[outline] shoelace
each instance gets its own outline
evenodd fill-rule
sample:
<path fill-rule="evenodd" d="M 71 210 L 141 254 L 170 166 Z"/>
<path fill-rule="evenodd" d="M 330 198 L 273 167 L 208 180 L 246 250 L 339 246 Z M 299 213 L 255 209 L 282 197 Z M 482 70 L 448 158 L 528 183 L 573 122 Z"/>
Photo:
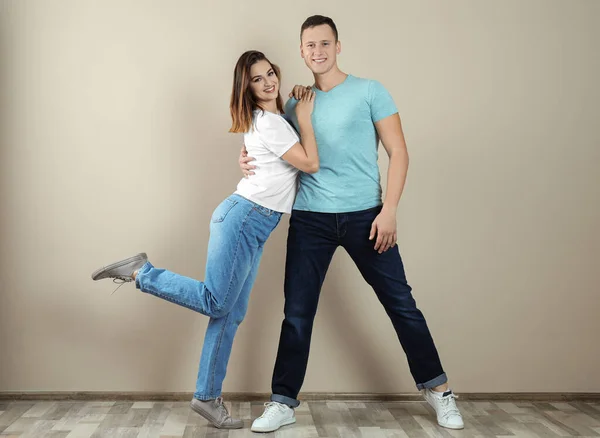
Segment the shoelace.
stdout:
<path fill-rule="evenodd" d="M 215 401 L 217 407 L 221 412 L 225 414 L 225 419 L 228 419 L 230 416 L 228 411 L 226 407 L 223 402 L 223 398 L 222 397 L 218 397 Z"/>
<path fill-rule="evenodd" d="M 274 402 L 268 402 L 263 404 L 266 408 L 264 412 L 260 417 L 261 418 L 265 418 L 269 419 L 273 417 L 277 412 L 278 411 L 282 411 L 283 409 L 280 403 Z"/>
<path fill-rule="evenodd" d="M 134 281 L 133 280 L 133 279 L 129 277 L 123 277 L 120 276 L 113 278 L 113 283 L 120 285 L 115 289 L 113 291 L 111 294 L 111 295 L 115 293 L 123 284 Z"/>
<path fill-rule="evenodd" d="M 444 410 L 443 415 L 445 419 L 453 415 L 460 415 L 460 412 L 455 404 L 454 399 L 459 398 L 453 392 L 447 396 L 441 398 L 441 404 Z"/>

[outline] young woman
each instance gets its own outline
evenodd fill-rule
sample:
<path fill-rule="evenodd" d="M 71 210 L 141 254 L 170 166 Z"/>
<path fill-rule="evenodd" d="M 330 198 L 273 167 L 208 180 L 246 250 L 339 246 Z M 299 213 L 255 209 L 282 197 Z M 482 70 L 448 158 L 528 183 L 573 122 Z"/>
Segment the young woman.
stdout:
<path fill-rule="evenodd" d="M 290 213 L 296 193 L 298 171 L 313 173 L 319 170 L 319 161 L 311 117 L 314 105 L 314 93 L 308 93 L 296 107 L 302 145 L 296 132 L 281 115 L 284 111 L 280 94 L 280 70 L 260 52 L 248 51 L 241 56 L 236 64 L 230 106 L 232 125 L 230 132 L 244 134 L 244 142 L 249 153 L 256 158 L 257 168 L 254 175 L 240 181 L 235 192 L 221 203 L 212 213 L 205 278 L 203 282 L 162 269 L 157 269 L 149 262 L 145 253 L 108 265 L 91 274 L 94 280 L 110 278 L 119 283 L 135 281 L 136 288 L 210 317 L 201 357 L 196 388 L 190 407 L 218 428 L 234 429 L 243 427 L 243 421 L 231 417 L 223 404 L 221 393 L 234 336 L 246 313 L 250 292 L 254 283 L 265 242 L 280 220 L 283 213 Z"/>

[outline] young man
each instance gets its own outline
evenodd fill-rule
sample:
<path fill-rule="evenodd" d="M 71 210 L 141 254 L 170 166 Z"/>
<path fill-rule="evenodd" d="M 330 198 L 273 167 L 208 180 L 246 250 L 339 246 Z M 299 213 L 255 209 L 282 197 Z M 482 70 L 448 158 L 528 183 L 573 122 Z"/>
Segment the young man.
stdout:
<path fill-rule="evenodd" d="M 253 421 L 252 432 L 269 432 L 295 422 L 294 410 L 299 404 L 297 398 L 304 380 L 308 360 L 312 329 L 321 287 L 334 252 L 339 245 L 346 250 L 367 282 L 371 285 L 390 318 L 407 357 L 411 373 L 418 388 L 437 413 L 437 420 L 441 426 L 453 429 L 463 429 L 463 423 L 424 317 L 413 299 L 396 243 L 396 210 L 404 186 L 408 165 L 408 156 L 398 111 L 389 93 L 380 83 L 345 74 L 338 68 L 336 57 L 342 51 L 335 23 L 329 17 L 311 16 L 301 26 L 301 55 L 314 76 L 316 97 L 312 119 L 320 157 L 320 171 L 314 174 L 301 174 L 298 192 L 291 217 L 287 245 L 285 280 L 285 313 L 272 383 L 272 396 L 262 416 Z M 389 156 L 388 187 L 383 204 L 377 160 L 379 138 Z M 286 114 L 293 115 L 296 102 L 307 89 L 297 86 L 285 108 Z M 239 162 L 245 174 L 252 175 L 251 157 L 246 157 L 243 149 Z M 292 122 L 298 128 L 297 121 L 291 116 Z"/>

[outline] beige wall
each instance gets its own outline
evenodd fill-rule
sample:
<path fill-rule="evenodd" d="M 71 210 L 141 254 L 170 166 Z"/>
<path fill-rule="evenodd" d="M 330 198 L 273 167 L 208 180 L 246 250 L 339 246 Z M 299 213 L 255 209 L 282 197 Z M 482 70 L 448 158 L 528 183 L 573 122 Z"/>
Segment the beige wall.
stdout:
<path fill-rule="evenodd" d="M 296 83 L 310 83 L 312 77 L 297 53 L 299 26 L 305 17 L 316 12 L 330 15 L 337 21 L 344 49 L 338 63 L 345 72 L 378 79 L 390 90 L 400 109 L 412 160 L 407 185 L 399 210 L 399 242 L 416 298 L 427 319 L 456 391 L 600 391 L 599 363 L 600 135 L 598 131 L 600 3 L 596 1 L 320 1 L 255 3 L 243 1 L 43 1 L 5 0 L 0 3 L 1 48 L 0 257 L 0 391 L 192 391 L 207 318 L 124 286 L 111 297 L 112 283 L 90 281 L 90 273 L 103 263 L 146 250 L 155 264 L 191 276 L 203 276 L 210 212 L 235 186 L 240 176 L 236 163 L 241 137 L 229 134 L 228 102 L 234 62 L 245 49 L 260 49 L 283 68 L 285 93 Z M 347 256 L 339 250 L 324 284 L 304 391 L 406 392 L 415 390 L 401 349 L 384 311 Z M 225 391 L 268 392 L 282 317 L 282 290 L 287 216 L 268 243 L 247 316 L 235 341 Z M 383 175 L 388 161 L 381 157 Z"/>

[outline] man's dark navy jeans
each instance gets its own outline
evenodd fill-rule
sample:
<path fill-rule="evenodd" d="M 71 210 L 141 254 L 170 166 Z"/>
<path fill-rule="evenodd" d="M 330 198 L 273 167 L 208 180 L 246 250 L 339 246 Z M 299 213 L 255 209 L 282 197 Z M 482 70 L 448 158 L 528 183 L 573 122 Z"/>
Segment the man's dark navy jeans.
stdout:
<path fill-rule="evenodd" d="M 390 318 L 406 355 L 411 373 L 419 389 L 430 388 L 446 383 L 447 379 L 442 367 L 437 351 L 423 315 L 417 307 L 406 279 L 403 265 L 397 245 L 380 255 L 374 248 L 375 240 L 368 240 L 372 223 L 381 210 L 381 206 L 363 211 L 344 213 L 320 213 L 294 210 L 291 215 L 287 246 L 285 281 L 285 318 L 282 325 L 279 345 L 272 383 L 272 400 L 295 407 L 299 404 L 297 398 L 303 383 L 307 366 L 314 318 L 316 314 L 320 292 L 326 273 L 336 249 L 340 246 L 346 250 L 367 282 L 374 290 Z"/>

